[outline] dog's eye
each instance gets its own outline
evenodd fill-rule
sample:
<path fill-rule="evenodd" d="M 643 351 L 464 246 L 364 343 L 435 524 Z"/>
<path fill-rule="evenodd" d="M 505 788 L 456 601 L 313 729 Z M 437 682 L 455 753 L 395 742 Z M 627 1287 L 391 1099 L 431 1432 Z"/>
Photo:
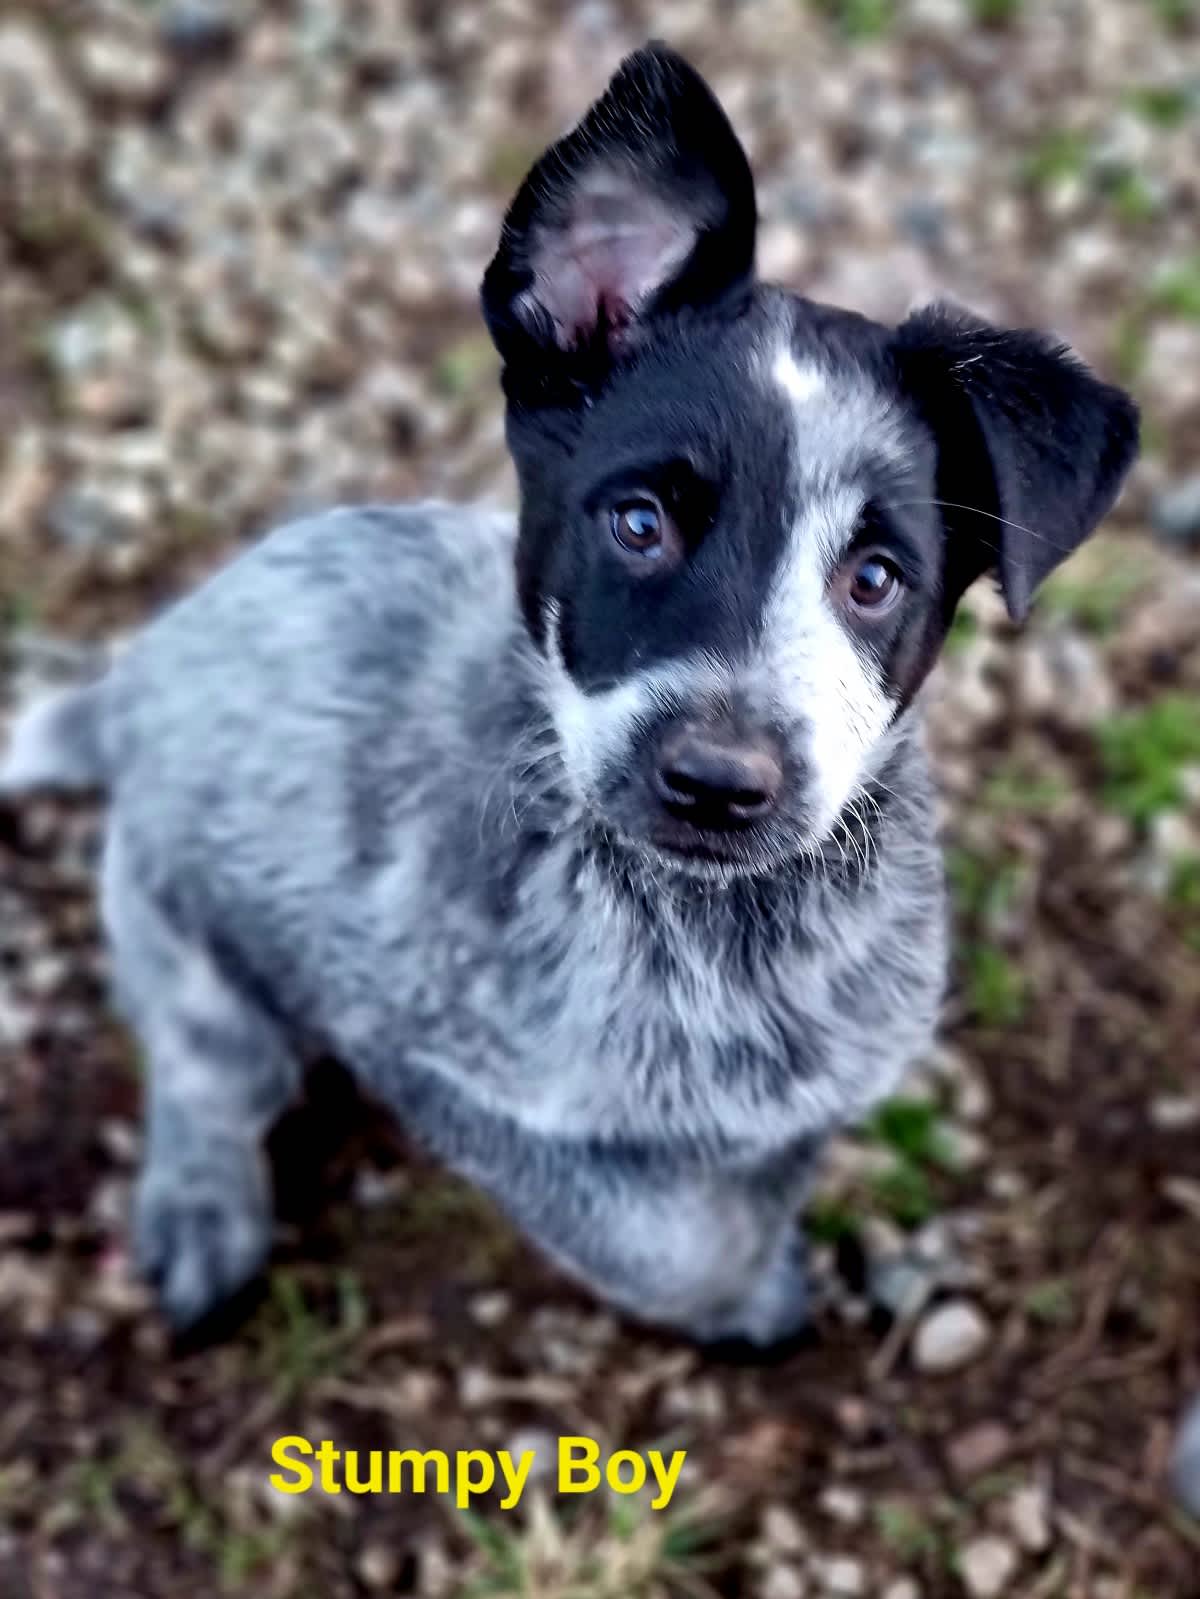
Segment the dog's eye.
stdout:
<path fill-rule="evenodd" d="M 669 550 L 674 530 L 671 520 L 658 502 L 650 496 L 628 499 L 613 507 L 610 513 L 610 525 L 614 538 L 625 551 L 656 560 Z"/>
<path fill-rule="evenodd" d="M 898 571 L 884 556 L 873 553 L 859 560 L 850 573 L 848 595 L 851 605 L 858 610 L 878 614 L 892 607 L 900 595 L 902 584 Z"/>

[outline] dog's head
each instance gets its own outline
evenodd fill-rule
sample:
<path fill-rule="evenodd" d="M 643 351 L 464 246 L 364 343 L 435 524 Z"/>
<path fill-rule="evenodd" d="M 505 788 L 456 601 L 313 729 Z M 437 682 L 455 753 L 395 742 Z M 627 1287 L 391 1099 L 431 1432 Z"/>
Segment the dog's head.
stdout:
<path fill-rule="evenodd" d="M 1002 331 L 944 307 L 919 311 L 895 329 L 755 282 L 756 201 L 746 156 L 722 111 L 699 76 L 672 51 L 654 45 L 629 58 L 583 122 L 542 156 L 517 194 L 483 285 L 483 308 L 503 361 L 509 439 L 522 490 L 517 582 L 528 628 L 545 662 L 550 702 L 570 781 L 599 819 L 623 841 L 682 864 L 753 871 L 819 845 L 882 769 L 902 715 L 934 661 L 963 590 L 984 571 L 996 568 L 1012 617 L 1024 618 L 1038 584 L 1094 527 L 1111 505 L 1138 446 L 1135 406 L 1052 340 L 1031 331 Z"/>

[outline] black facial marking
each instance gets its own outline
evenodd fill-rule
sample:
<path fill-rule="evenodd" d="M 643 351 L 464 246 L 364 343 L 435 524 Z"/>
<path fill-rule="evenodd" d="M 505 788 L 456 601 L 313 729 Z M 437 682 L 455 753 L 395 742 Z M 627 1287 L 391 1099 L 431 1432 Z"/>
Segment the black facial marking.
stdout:
<path fill-rule="evenodd" d="M 507 433 L 522 492 L 516 580 L 526 626 L 544 655 L 557 651 L 576 689 L 593 696 L 682 658 L 706 657 L 736 673 L 760 655 L 768 602 L 810 500 L 860 508 L 857 525 L 824 529 L 841 552 L 830 571 L 814 573 L 814 590 L 901 717 L 934 663 L 963 590 L 986 570 L 997 569 L 1012 616 L 1024 617 L 1038 583 L 1089 533 L 1114 500 L 1137 447 L 1135 406 L 1044 335 L 1004 331 L 936 306 L 894 328 L 754 282 L 755 197 L 746 156 L 711 93 L 689 65 L 661 45 L 633 55 L 586 118 L 537 163 L 512 205 L 482 291 L 485 316 L 504 361 Z M 656 704 L 644 696 L 623 748 L 602 753 L 627 784 L 657 733 L 646 721 L 693 714 L 663 689 Z M 788 703 L 789 727 L 772 726 L 794 786 L 805 782 L 805 706 Z M 784 355 L 820 379 L 816 398 L 789 397 L 775 370 Z M 649 837 L 641 821 L 608 805 L 607 824 Z M 708 716 L 743 714 L 736 680 Z M 888 603 L 870 603 L 881 585 Z"/>

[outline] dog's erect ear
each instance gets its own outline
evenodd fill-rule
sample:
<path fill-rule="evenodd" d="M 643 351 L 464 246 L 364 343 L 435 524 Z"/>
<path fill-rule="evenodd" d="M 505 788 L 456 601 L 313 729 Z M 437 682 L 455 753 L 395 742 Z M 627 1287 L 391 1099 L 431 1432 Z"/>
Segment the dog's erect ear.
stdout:
<path fill-rule="evenodd" d="M 689 63 L 657 42 L 626 58 L 602 97 L 576 127 L 545 153 L 530 172 L 506 215 L 498 251 L 484 277 L 481 302 L 492 336 L 507 364 L 561 366 L 564 355 L 579 370 L 603 368 L 630 343 L 640 322 L 658 312 L 716 302 L 751 281 L 756 227 L 754 184 L 745 153 L 711 91 Z"/>
<path fill-rule="evenodd" d="M 934 306 L 914 313 L 897 331 L 893 346 L 903 385 L 934 432 L 938 450 L 938 496 L 946 505 L 948 599 L 952 605 L 972 578 L 995 566 L 1012 620 L 1024 620 L 1040 582 L 1085 539 L 1111 507 L 1138 449 L 1138 412 L 1128 394 L 1099 380 L 1067 347 L 1033 330 L 1006 331 L 987 325 L 952 307 Z"/>

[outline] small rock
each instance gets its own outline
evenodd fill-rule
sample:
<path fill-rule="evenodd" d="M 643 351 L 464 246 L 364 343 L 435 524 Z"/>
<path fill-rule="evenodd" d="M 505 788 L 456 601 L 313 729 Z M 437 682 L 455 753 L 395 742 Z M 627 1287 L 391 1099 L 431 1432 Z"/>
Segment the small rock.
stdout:
<path fill-rule="evenodd" d="M 869 1294 L 872 1302 L 895 1318 L 906 1319 L 916 1315 L 930 1298 L 936 1286 L 936 1279 L 927 1266 L 907 1258 L 887 1259 L 871 1266 L 869 1281 Z"/>
<path fill-rule="evenodd" d="M 961 1551 L 960 1571 L 964 1586 L 971 1599 L 997 1599 L 1006 1589 L 1017 1568 L 1018 1556 L 1013 1546 L 1003 1539 L 990 1535 L 974 1540 Z"/>
<path fill-rule="evenodd" d="M 534 1428 L 521 1428 L 509 1438 L 506 1446 L 514 1461 L 526 1453 L 532 1454 L 533 1458 L 529 1469 L 528 1480 L 530 1484 L 550 1481 L 556 1474 L 557 1441 L 554 1435 L 544 1429 Z"/>
<path fill-rule="evenodd" d="M 870 1260 L 879 1262 L 898 1259 L 905 1254 L 907 1246 L 907 1236 L 895 1223 L 883 1217 L 869 1215 L 863 1222 L 861 1233 L 863 1245 Z"/>
<path fill-rule="evenodd" d="M 124 1167 L 137 1165 L 141 1151 L 141 1137 L 131 1122 L 115 1117 L 102 1119 L 97 1130 L 97 1138 L 106 1155 L 114 1164 Z"/>
<path fill-rule="evenodd" d="M 921 1599 L 921 1591 L 917 1583 L 911 1577 L 902 1577 L 893 1582 L 883 1591 L 881 1599 Z"/>
<path fill-rule="evenodd" d="M 400 1565 L 397 1555 L 392 1549 L 380 1544 L 368 1544 L 362 1551 L 356 1563 L 358 1575 L 366 1587 L 373 1590 L 393 1589 L 400 1574 Z"/>
<path fill-rule="evenodd" d="M 499 1387 L 498 1380 L 492 1372 L 478 1367 L 467 1367 L 460 1372 L 458 1385 L 460 1402 L 468 1409 L 481 1408 L 495 1401 Z"/>
<path fill-rule="evenodd" d="M 1030 1553 L 1043 1553 L 1049 1546 L 1051 1537 L 1048 1496 L 1041 1484 L 1030 1483 L 1011 1494 L 1007 1507 L 1010 1528 L 1021 1547 Z"/>
<path fill-rule="evenodd" d="M 72 488 L 59 495 L 49 507 L 46 520 L 52 535 L 73 548 L 90 548 L 103 544 L 113 537 L 116 531 L 110 513 L 94 496 L 84 491 Z"/>
<path fill-rule="evenodd" d="M 0 1048 L 14 1049 L 22 1046 L 30 1039 L 37 1025 L 37 1013 L 33 1008 L 10 997 L 0 988 Z"/>
<path fill-rule="evenodd" d="M 761 1536 L 770 1549 L 781 1554 L 796 1554 L 804 1552 L 809 1546 L 809 1538 L 802 1524 L 792 1511 L 783 1505 L 773 1504 L 764 1507 L 761 1518 Z"/>
<path fill-rule="evenodd" d="M 946 229 L 946 215 L 944 207 L 936 201 L 916 195 L 902 204 L 895 213 L 896 224 L 913 242 L 926 249 L 936 249 L 943 243 Z"/>
<path fill-rule="evenodd" d="M 88 1207 L 89 1216 L 99 1227 L 115 1237 L 120 1236 L 125 1229 L 130 1211 L 130 1184 L 127 1178 L 113 1176 L 100 1181 L 93 1190 Z"/>
<path fill-rule="evenodd" d="M 1187 1130 L 1200 1124 L 1200 1094 L 1159 1095 L 1150 1102 L 1149 1111 L 1150 1122 L 1156 1129 L 1169 1132 Z"/>
<path fill-rule="evenodd" d="M 781 1564 L 771 1566 L 761 1580 L 758 1587 L 759 1599 L 804 1599 L 809 1590 L 804 1576 L 793 1566 Z"/>
<path fill-rule="evenodd" d="M 961 1478 L 971 1478 L 993 1469 L 1009 1452 L 1012 1442 L 1010 1431 L 1001 1424 L 993 1421 L 985 1421 L 968 1429 L 950 1442 L 947 1453 L 952 1469 Z"/>
<path fill-rule="evenodd" d="M 190 61 L 209 60 L 225 56 L 236 43 L 246 19 L 245 6 L 240 0 L 170 0 L 163 10 L 160 21 L 160 33 L 164 43 L 179 56 Z"/>
<path fill-rule="evenodd" d="M 90 33 L 83 38 L 79 51 L 79 64 L 85 82 L 97 93 L 129 105 L 143 107 L 153 104 L 161 95 L 167 85 L 164 64 L 158 54 L 133 40 L 103 33 Z"/>
<path fill-rule="evenodd" d="M 0 28 L 0 106 L 4 107 L 6 165 L 15 160 L 19 166 L 75 159 L 87 150 L 92 136 L 85 110 L 75 96 L 56 59 L 48 33 L 23 21 L 7 20 Z"/>
<path fill-rule="evenodd" d="M 511 1309 L 511 1297 L 502 1290 L 475 1295 L 469 1306 L 472 1317 L 479 1325 L 489 1328 L 497 1326 L 506 1319 Z"/>
<path fill-rule="evenodd" d="M 913 1339 L 913 1359 L 918 1371 L 932 1374 L 954 1371 L 968 1364 L 982 1354 L 990 1339 L 990 1326 L 982 1313 L 971 1301 L 954 1300 L 937 1307 L 920 1324 Z"/>
<path fill-rule="evenodd" d="M 1200 1520 L 1200 1399 L 1195 1399 L 1186 1414 L 1178 1435 L 1171 1461 L 1170 1478 L 1172 1491 L 1179 1504 L 1192 1516 Z"/>
<path fill-rule="evenodd" d="M 946 1162 L 952 1171 L 964 1173 L 977 1169 L 984 1160 L 988 1150 L 986 1142 L 978 1133 L 967 1127 L 953 1122 L 943 1123 L 941 1131 L 942 1152 Z"/>
<path fill-rule="evenodd" d="M 836 1556 L 813 1562 L 813 1569 L 826 1592 L 842 1599 L 858 1599 L 867 1592 L 865 1568 L 861 1562 L 847 1556 Z"/>
<path fill-rule="evenodd" d="M 1189 546 L 1200 544 L 1200 472 L 1164 488 L 1155 498 L 1151 507 L 1151 519 L 1154 527 L 1161 537 L 1170 542 Z"/>
<path fill-rule="evenodd" d="M 863 1495 L 855 1489 L 838 1485 L 832 1485 L 823 1491 L 819 1500 L 820 1509 L 831 1519 L 847 1526 L 855 1526 L 862 1522 L 865 1512 L 865 1504 Z"/>
<path fill-rule="evenodd" d="M 874 1422 L 874 1418 L 870 1405 L 859 1396 L 847 1395 L 838 1399 L 835 1406 L 835 1412 L 838 1423 L 844 1433 L 853 1441 L 861 1441 L 868 1435 Z"/>

